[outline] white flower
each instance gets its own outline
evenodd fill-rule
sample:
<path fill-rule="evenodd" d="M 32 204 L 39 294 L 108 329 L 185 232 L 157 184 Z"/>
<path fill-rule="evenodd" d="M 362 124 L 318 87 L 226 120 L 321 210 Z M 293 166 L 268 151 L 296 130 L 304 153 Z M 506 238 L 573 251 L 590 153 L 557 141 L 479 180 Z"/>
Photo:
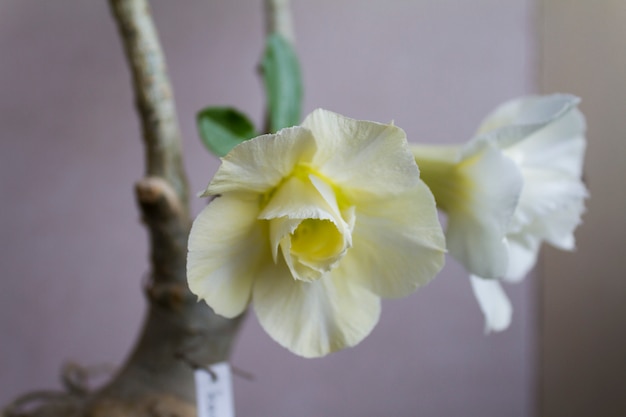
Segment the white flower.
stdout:
<path fill-rule="evenodd" d="M 224 159 L 204 195 L 220 195 L 197 216 L 190 233 L 187 269 L 190 289 L 221 315 L 232 318 L 242 313 L 251 301 L 262 326 L 277 342 L 301 356 L 314 357 L 354 345 L 367 336 L 378 321 L 381 297 L 398 297 L 407 295 L 433 278 L 443 265 L 444 241 L 432 194 L 419 178 L 419 171 L 408 148 L 404 132 L 395 126 L 354 120 L 323 110 L 316 110 L 298 127 L 284 129 L 273 135 L 264 135 L 238 145 Z"/>
<path fill-rule="evenodd" d="M 438 206 L 448 214 L 447 242 L 450 253 L 471 273 L 472 287 L 486 319 L 486 330 L 503 330 L 509 326 L 512 311 L 510 303 L 496 278 L 511 282 L 520 281 L 535 264 L 540 246 L 543 241 L 563 250 L 574 250 L 574 231 L 580 223 L 587 191 L 581 180 L 583 160 L 586 142 L 584 117 L 576 107 L 580 99 L 567 95 L 530 97 L 514 100 L 499 107 L 483 122 L 476 137 L 464 146 L 450 147 L 414 146 L 413 152 L 422 172 L 422 177 L 434 193 Z"/>

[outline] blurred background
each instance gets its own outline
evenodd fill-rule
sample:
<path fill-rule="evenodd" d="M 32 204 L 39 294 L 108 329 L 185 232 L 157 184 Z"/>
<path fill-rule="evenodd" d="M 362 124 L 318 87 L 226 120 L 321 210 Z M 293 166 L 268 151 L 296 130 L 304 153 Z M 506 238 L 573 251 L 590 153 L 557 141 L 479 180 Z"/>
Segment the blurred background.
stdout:
<path fill-rule="evenodd" d="M 293 0 L 296 40 L 305 78 L 305 114 L 320 106 L 354 118 L 396 123 L 406 131 L 411 142 L 452 143 L 468 140 L 484 116 L 502 101 L 530 93 L 569 92 L 580 96 L 589 125 L 586 179 L 591 195 L 575 254 L 546 250 L 535 273 L 520 285 L 506 287 L 515 307 L 512 327 L 504 333 L 484 335 L 482 318 L 464 271 L 450 258 L 441 276 L 409 298 L 384 301 L 382 319 L 369 338 L 354 348 L 315 360 L 299 359 L 272 341 L 249 315 L 232 357 L 232 364 L 255 375 L 254 382 L 235 377 L 236 410 L 239 416 L 436 416 L 527 417 L 626 416 L 626 284 L 623 261 L 626 251 L 626 82 L 626 3 L 622 0 L 316 0 Z M 133 344 L 145 312 L 141 284 L 148 267 L 146 233 L 140 222 L 131 187 L 143 174 L 143 150 L 130 85 L 130 76 L 107 2 L 20 0 L 2 0 L 0 7 L 0 331 L 0 406 L 28 390 L 58 388 L 61 363 L 71 360 L 85 365 L 121 363 Z M 207 105 L 235 105 L 260 121 L 263 113 L 262 86 L 255 71 L 263 45 L 262 1 L 190 0 L 183 2 L 152 0 L 152 7 L 169 67 L 183 133 L 187 168 L 193 192 L 203 189 L 219 164 L 200 144 L 195 127 L 195 112 Z M 194 200 L 194 214 L 205 203 Z"/>

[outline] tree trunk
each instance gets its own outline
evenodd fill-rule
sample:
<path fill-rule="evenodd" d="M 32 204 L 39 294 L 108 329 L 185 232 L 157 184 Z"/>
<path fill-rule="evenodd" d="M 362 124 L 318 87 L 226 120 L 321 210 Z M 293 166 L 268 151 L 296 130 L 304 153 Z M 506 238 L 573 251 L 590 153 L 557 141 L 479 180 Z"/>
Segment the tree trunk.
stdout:
<path fill-rule="evenodd" d="M 145 285 L 145 292 L 148 303 L 148 312 L 139 338 L 134 349 L 120 371 L 104 387 L 90 393 L 83 380 L 84 372 L 66 373 L 63 378 L 67 389 L 66 393 L 44 392 L 29 393 L 19 398 L 2 412 L 6 416 L 105 416 L 109 417 L 122 416 L 196 416 L 193 368 L 202 367 L 228 359 L 233 342 L 244 316 L 229 320 L 218 316 L 204 303 L 197 302 L 197 298 L 189 292 L 186 281 L 187 240 L 190 227 L 190 220 L 187 183 L 182 164 L 180 132 L 165 62 L 151 16 L 147 0 L 110 0 L 110 5 L 117 24 L 131 70 L 137 108 L 140 117 L 146 153 L 146 176 L 137 183 L 135 190 L 143 221 L 149 231 L 151 256 L 151 273 Z"/>
<path fill-rule="evenodd" d="M 98 390 L 90 391 L 87 384 L 89 370 L 71 364 L 64 369 L 62 377 L 67 392 L 34 392 L 23 395 L 3 410 L 3 417 L 189 417 L 196 416 L 194 370 L 228 359 L 235 337 L 246 314 L 231 320 L 217 315 L 188 290 L 186 278 L 187 241 L 191 223 L 189 209 L 187 181 L 181 155 L 181 138 L 172 91 L 165 62 L 147 0 L 108 0 L 117 24 L 131 72 L 137 107 L 141 123 L 145 149 L 146 176 L 135 185 L 136 197 L 150 237 L 151 273 L 144 287 L 149 309 L 138 340 L 126 362 L 110 381 Z M 264 0 L 267 34 L 278 32 L 293 43 L 293 32 L 288 0 Z"/>

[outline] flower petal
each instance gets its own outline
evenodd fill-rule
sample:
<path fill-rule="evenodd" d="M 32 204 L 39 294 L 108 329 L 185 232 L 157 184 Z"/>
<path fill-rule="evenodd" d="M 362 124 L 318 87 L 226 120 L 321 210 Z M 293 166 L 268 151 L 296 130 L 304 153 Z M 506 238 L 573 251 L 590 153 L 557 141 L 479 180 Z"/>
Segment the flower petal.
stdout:
<path fill-rule="evenodd" d="M 350 226 L 343 220 L 332 191 L 324 188 L 320 193 L 320 184 L 313 183 L 310 178 L 303 178 L 296 176 L 292 176 L 279 187 L 264 208 L 258 215 L 259 219 L 271 220 L 270 234 L 272 254 L 275 260 L 278 251 L 278 247 L 282 239 L 288 234 L 293 233 L 302 220 L 307 219 L 329 220 L 334 223 L 338 230 L 346 238 L 346 245 L 350 244 Z"/>
<path fill-rule="evenodd" d="M 550 228 L 550 220 L 559 216 L 559 212 L 571 212 L 570 217 L 574 217 L 572 227 L 567 233 L 569 234 L 579 223 L 581 214 L 584 208 L 582 202 L 587 196 L 587 191 L 580 180 L 549 169 L 526 168 L 522 170 L 524 182 L 518 205 L 509 228 L 509 233 L 517 233 L 526 228 L 532 229 L 532 223 L 538 223 Z M 573 206 L 579 209 L 572 211 Z"/>
<path fill-rule="evenodd" d="M 337 206 L 333 201 L 329 202 L 313 183 L 307 178 L 303 178 L 296 176 L 292 176 L 279 186 L 266 205 L 259 214 L 259 218 L 269 220 L 283 217 L 293 219 L 305 219 L 310 218 L 324 220 L 329 220 L 335 223 L 340 227 L 342 222 L 341 215 Z"/>
<path fill-rule="evenodd" d="M 401 192 L 415 185 L 418 180 L 419 171 L 409 151 L 404 131 L 395 126 L 351 119 L 319 108 L 311 113 L 301 125 L 311 130 L 317 141 L 318 149 L 312 164 L 324 177 L 332 179 L 333 183 L 341 187 L 348 197 L 357 198 L 360 194 L 384 196 Z"/>
<path fill-rule="evenodd" d="M 438 220 L 433 197 L 425 183 L 421 182 L 409 191 L 390 198 L 382 199 L 364 206 L 356 208 L 353 236 L 353 245 L 337 268 L 336 274 L 354 280 L 382 297 L 398 297 L 408 295 L 418 287 L 430 281 L 440 270 L 444 264 L 445 242 L 442 230 Z"/>
<path fill-rule="evenodd" d="M 485 119 L 481 124 L 476 135 L 481 136 L 487 134 L 491 134 L 497 131 L 504 129 L 507 134 L 502 136 L 519 136 L 526 137 L 533 131 L 545 126 L 562 117 L 576 107 L 580 101 L 579 97 L 563 94 L 555 94 L 543 96 L 530 96 L 514 99 L 499 106 L 489 115 Z M 516 132 L 520 134 L 513 134 Z"/>
<path fill-rule="evenodd" d="M 586 128 L 584 116 L 578 109 L 574 108 L 559 118 L 530 135 L 526 139 L 506 148 L 504 152 L 519 163 L 522 168 L 532 168 L 549 169 L 556 173 L 560 173 L 575 178 L 581 178 L 583 161 L 586 145 L 584 134 Z"/>
<path fill-rule="evenodd" d="M 582 198 L 572 202 L 561 210 L 552 213 L 540 219 L 541 223 L 542 237 L 551 245 L 562 250 L 575 250 L 574 230 L 581 224 L 581 217 L 585 210 L 583 199 Z"/>
<path fill-rule="evenodd" d="M 470 273 L 489 278 L 496 278 L 505 273 L 507 265 L 507 244 L 505 238 L 510 220 L 517 204 L 522 185 L 521 174 L 515 163 L 508 158 L 500 151 L 489 144 L 485 144 L 484 149 L 471 157 L 466 158 L 458 166 L 458 173 L 463 179 L 464 187 L 459 184 L 458 202 L 456 206 L 448 207 L 448 221 L 446 236 L 449 251 Z"/>
<path fill-rule="evenodd" d="M 550 137 L 555 132 L 550 129 L 556 125 L 566 128 L 577 128 L 576 121 L 571 118 L 572 113 L 576 113 L 582 117 L 575 107 L 580 101 L 577 97 L 566 95 L 555 94 L 550 96 L 532 96 L 514 100 L 499 107 L 484 121 L 475 137 L 467 143 L 463 150 L 465 155 L 472 154 L 485 143 L 490 143 L 499 148 L 506 149 L 512 149 L 519 145 L 528 141 L 530 136 L 548 131 L 548 139 L 558 141 L 562 139 Z M 519 163 L 523 163 L 516 156 L 507 154 Z M 519 151 L 517 156 L 525 157 L 524 153 Z M 561 119 L 566 119 L 562 124 Z"/>
<path fill-rule="evenodd" d="M 203 195 L 213 195 L 233 191 L 250 191 L 262 193 L 267 191 L 275 186 L 293 171 L 296 164 L 310 161 L 316 149 L 315 141 L 309 130 L 301 127 L 285 128 L 275 134 L 261 136 L 244 142 L 236 146 L 222 159 L 222 163 L 206 191 Z"/>
<path fill-rule="evenodd" d="M 507 282 L 516 283 L 522 281 L 534 266 L 537 260 L 541 242 L 540 238 L 526 233 L 514 234 L 508 236 L 508 265 L 506 273 L 501 278 Z"/>
<path fill-rule="evenodd" d="M 509 282 L 517 282 L 522 280 L 532 268 L 536 262 L 541 243 L 544 240 L 550 244 L 562 250 L 575 250 L 575 244 L 574 231 L 581 221 L 581 216 L 584 211 L 584 204 L 582 198 L 566 206 L 537 217 L 529 224 L 516 233 L 511 233 L 507 236 L 508 242 L 509 263 L 507 271 L 502 278 Z"/>
<path fill-rule="evenodd" d="M 343 257 L 347 249 L 347 239 L 339 232 L 334 224 L 328 220 L 306 219 L 301 221 L 292 234 L 281 239 L 280 245 L 284 259 L 288 266 L 294 278 L 305 281 L 319 280 L 324 274 L 332 269 Z M 274 219 L 271 223 L 279 222 L 284 219 Z"/>
<path fill-rule="evenodd" d="M 305 282 L 294 280 L 283 261 L 262 270 L 253 290 L 254 307 L 260 324 L 271 337 L 280 344 L 298 355 L 306 357 L 319 357 L 338 350 L 355 345 L 367 336 L 378 321 L 380 310 L 380 299 L 364 288 L 354 285 L 350 281 L 334 275 L 334 271 L 315 281 Z"/>
<path fill-rule="evenodd" d="M 470 279 L 473 291 L 485 318 L 485 332 L 488 333 L 492 331 L 502 331 L 508 328 L 510 324 L 512 315 L 512 307 L 510 302 L 503 290 L 499 282 L 495 280 L 486 279 L 471 275 Z"/>
<path fill-rule="evenodd" d="M 262 225 L 256 218 L 259 210 L 259 204 L 257 195 L 234 193 L 217 198 L 206 207 L 195 220 L 189 236 L 187 267 L 188 284 L 192 292 L 205 301 L 216 313 L 230 318 L 241 314 L 245 309 L 250 299 L 252 284 L 261 261 L 270 257 L 269 248 Z"/>

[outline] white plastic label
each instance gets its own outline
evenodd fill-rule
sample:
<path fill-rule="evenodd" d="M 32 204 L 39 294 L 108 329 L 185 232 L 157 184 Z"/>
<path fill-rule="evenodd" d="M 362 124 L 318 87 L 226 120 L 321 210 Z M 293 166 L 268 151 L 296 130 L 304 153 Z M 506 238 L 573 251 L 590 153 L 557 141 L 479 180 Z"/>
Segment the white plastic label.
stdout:
<path fill-rule="evenodd" d="M 234 417 L 234 405 L 232 387 L 232 381 L 230 368 L 227 362 L 221 362 L 210 366 L 212 373 L 204 369 L 197 369 L 195 373 L 197 412 L 197 417 Z"/>

